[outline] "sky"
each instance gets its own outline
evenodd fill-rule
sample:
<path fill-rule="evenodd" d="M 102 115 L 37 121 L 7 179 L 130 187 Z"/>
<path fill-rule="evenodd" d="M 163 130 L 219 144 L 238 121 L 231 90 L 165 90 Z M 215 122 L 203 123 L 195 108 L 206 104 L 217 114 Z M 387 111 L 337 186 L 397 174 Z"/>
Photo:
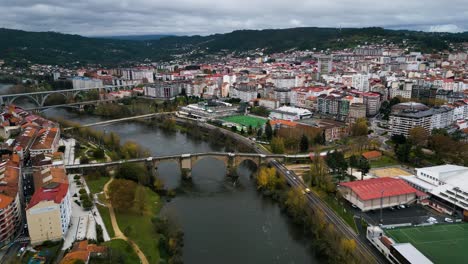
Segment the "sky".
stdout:
<path fill-rule="evenodd" d="M 309 26 L 320 27 L 363 27 L 376 26 L 392 29 L 405 29 L 444 32 L 455 32 L 468 31 L 468 5 L 467 0 L 345 0 L 174 0 L 28 0 L 0 0 L 0 27 L 33 31 L 52 31 L 90 36 L 139 35 L 146 34 L 203 35 L 229 32 L 240 29 L 257 29 L 303 27 Z"/>

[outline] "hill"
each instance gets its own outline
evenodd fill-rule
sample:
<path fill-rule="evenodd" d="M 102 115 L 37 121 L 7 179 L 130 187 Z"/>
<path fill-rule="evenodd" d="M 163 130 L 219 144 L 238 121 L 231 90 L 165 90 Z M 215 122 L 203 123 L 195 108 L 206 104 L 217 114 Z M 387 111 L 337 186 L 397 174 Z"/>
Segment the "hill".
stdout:
<path fill-rule="evenodd" d="M 455 34 L 447 33 L 434 33 L 400 30 L 389 30 L 381 28 L 346 28 L 342 29 L 328 28 L 311 28 L 272 29 L 264 30 L 240 30 L 224 34 L 216 34 L 208 36 L 169 36 L 154 40 L 130 40 L 99 38 L 91 38 L 74 35 L 51 32 L 29 32 L 18 30 L 0 29 L 0 58 L 8 62 L 25 63 L 29 62 L 47 64 L 118 64 L 135 62 L 168 60 L 173 59 L 173 55 L 184 55 L 189 54 L 192 58 L 220 52 L 242 52 L 260 49 L 267 53 L 278 52 L 293 49 L 333 49 L 351 48 L 363 43 L 401 43 L 406 39 L 406 44 L 424 52 L 443 50 L 449 48 L 448 43 L 455 43 L 468 42 L 468 32 Z"/>
<path fill-rule="evenodd" d="M 158 34 L 154 35 L 132 35 L 112 36 L 100 36 L 95 38 L 110 39 L 129 40 L 143 41 L 158 40 L 165 37 L 171 36 L 173 35 L 169 35 Z"/>

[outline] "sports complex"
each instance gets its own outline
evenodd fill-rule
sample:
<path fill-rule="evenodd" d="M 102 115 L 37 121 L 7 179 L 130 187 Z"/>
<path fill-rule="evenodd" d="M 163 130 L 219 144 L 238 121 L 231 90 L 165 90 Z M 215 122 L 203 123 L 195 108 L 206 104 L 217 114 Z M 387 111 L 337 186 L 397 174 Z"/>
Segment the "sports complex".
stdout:
<path fill-rule="evenodd" d="M 449 263 L 453 264 L 460 263 L 467 263 L 466 252 L 468 249 L 468 224 L 443 224 L 439 225 L 435 225 L 422 227 L 413 227 L 394 229 L 388 229 L 384 232 L 398 243 L 405 243 L 409 242 L 428 258 L 435 263 Z"/>
<path fill-rule="evenodd" d="M 249 116 L 241 115 L 237 115 L 235 116 L 231 116 L 220 118 L 224 121 L 246 127 L 252 126 L 253 128 L 257 128 L 262 127 L 268 121 L 265 119 Z"/>

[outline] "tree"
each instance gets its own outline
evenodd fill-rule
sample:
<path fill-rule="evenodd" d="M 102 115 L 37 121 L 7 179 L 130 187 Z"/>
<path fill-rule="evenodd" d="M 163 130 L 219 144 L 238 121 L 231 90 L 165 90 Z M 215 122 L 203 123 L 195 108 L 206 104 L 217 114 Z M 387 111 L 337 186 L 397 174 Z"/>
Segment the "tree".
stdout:
<path fill-rule="evenodd" d="M 118 179 L 124 179 L 131 180 L 135 182 L 140 182 L 142 179 L 142 177 L 148 177 L 148 174 L 146 169 L 143 164 L 129 163 L 124 163 L 117 169 L 115 177 Z"/>
<path fill-rule="evenodd" d="M 257 138 L 261 139 L 259 138 L 261 138 L 263 134 L 263 130 L 262 127 L 259 127 L 257 131 Z"/>
<path fill-rule="evenodd" d="M 396 148 L 395 153 L 396 155 L 398 160 L 402 162 L 408 162 L 411 149 L 411 145 L 408 143 L 403 143 L 405 144 L 400 144 L 395 147 Z"/>
<path fill-rule="evenodd" d="M 300 152 L 307 152 L 309 148 L 309 142 L 308 137 L 303 134 L 301 138 L 300 145 Z"/>
<path fill-rule="evenodd" d="M 270 141 L 272 139 L 273 133 L 272 127 L 269 120 L 268 120 L 265 126 L 265 135 L 268 141 Z"/>
<path fill-rule="evenodd" d="M 271 140 L 271 144 L 270 145 L 272 153 L 277 154 L 282 154 L 285 152 L 285 148 L 284 141 L 281 137 L 275 137 Z"/>
<path fill-rule="evenodd" d="M 303 190 L 302 190 L 298 187 L 294 188 L 291 188 L 287 193 L 285 204 L 287 207 L 289 212 L 293 217 L 295 220 L 300 219 L 304 216 L 305 212 L 306 200 L 304 193 L 303 195 Z"/>
<path fill-rule="evenodd" d="M 359 157 L 355 155 L 351 155 L 349 159 L 348 163 L 349 161 L 349 166 L 351 169 L 351 176 L 352 174 L 352 169 L 354 168 L 358 168 L 359 162 Z"/>
<path fill-rule="evenodd" d="M 248 135 L 252 135 L 253 133 L 253 128 L 251 124 L 250 126 L 249 124 L 248 129 L 247 131 Z"/>
<path fill-rule="evenodd" d="M 115 179 L 110 183 L 109 188 L 109 197 L 112 205 L 115 209 L 120 211 L 127 212 L 132 208 L 133 208 L 133 204 L 135 199 L 135 194 L 138 184 L 132 181 L 121 179 Z"/>
<path fill-rule="evenodd" d="M 368 134 L 368 129 L 367 120 L 363 118 L 359 118 L 352 126 L 351 124 L 351 136 L 356 136 L 354 137 L 361 136 L 367 136 Z"/>
<path fill-rule="evenodd" d="M 428 134 L 426 130 L 422 127 L 418 126 L 409 130 L 409 140 L 416 146 L 423 146 L 427 140 L 428 138 Z"/>
<path fill-rule="evenodd" d="M 363 180 L 364 176 L 368 173 L 370 169 L 370 165 L 367 159 L 364 158 L 360 158 L 358 162 L 358 169 L 361 173 L 361 180 Z"/>

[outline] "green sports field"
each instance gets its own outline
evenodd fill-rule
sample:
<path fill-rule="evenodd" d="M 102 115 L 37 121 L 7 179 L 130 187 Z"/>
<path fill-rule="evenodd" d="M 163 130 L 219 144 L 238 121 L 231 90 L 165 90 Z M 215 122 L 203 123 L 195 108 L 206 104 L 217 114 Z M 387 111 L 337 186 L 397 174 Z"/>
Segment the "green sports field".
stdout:
<path fill-rule="evenodd" d="M 222 120 L 229 122 L 234 123 L 248 127 L 248 126 L 252 126 L 253 128 L 257 128 L 263 126 L 266 122 L 266 120 L 265 119 L 248 116 L 238 115 L 236 116 L 231 116 L 222 118 Z"/>
<path fill-rule="evenodd" d="M 412 244 L 434 263 L 448 263 L 453 264 L 464 263 L 468 263 L 467 255 L 468 245 L 468 224 L 446 224 L 442 225 L 437 225 L 422 227 L 415 227 L 385 230 L 385 232 L 397 242 L 402 243 L 408 242 Z"/>

